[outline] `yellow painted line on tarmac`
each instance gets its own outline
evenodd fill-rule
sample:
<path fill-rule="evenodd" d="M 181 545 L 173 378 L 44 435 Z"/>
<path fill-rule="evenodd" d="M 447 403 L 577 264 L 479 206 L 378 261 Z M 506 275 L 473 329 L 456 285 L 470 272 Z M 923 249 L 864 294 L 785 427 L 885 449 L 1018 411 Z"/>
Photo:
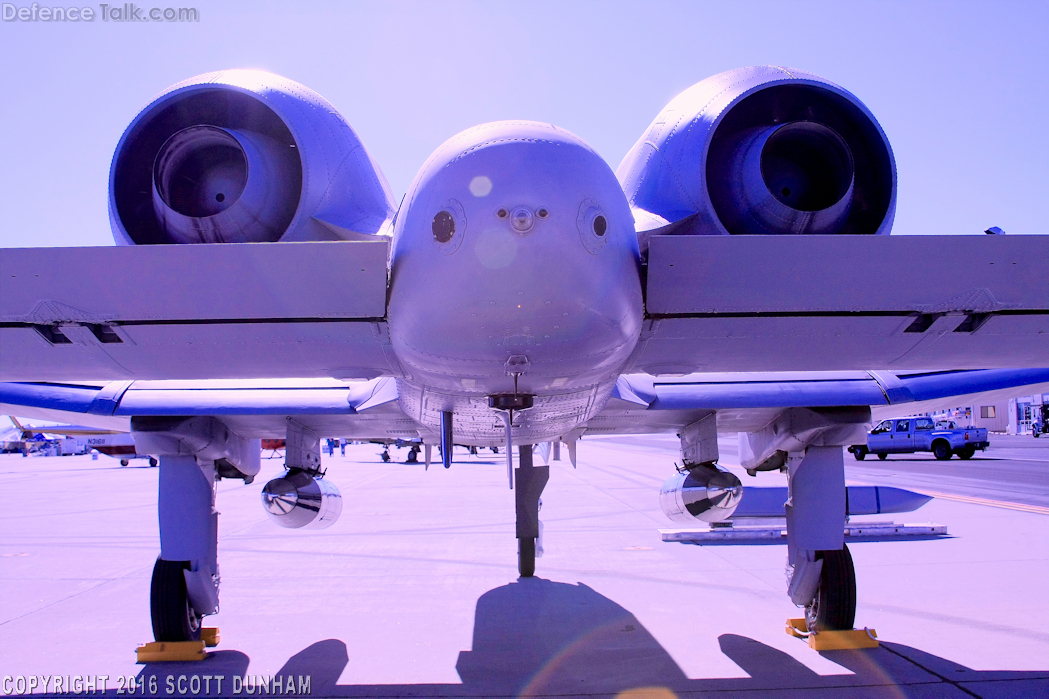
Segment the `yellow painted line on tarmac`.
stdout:
<path fill-rule="evenodd" d="M 982 505 L 1038 514 L 1049 515 L 1049 507 L 1045 507 L 980 498 L 968 496 L 941 493 L 925 490 L 911 489 L 924 494 L 939 499 L 949 500 L 971 504 Z"/>

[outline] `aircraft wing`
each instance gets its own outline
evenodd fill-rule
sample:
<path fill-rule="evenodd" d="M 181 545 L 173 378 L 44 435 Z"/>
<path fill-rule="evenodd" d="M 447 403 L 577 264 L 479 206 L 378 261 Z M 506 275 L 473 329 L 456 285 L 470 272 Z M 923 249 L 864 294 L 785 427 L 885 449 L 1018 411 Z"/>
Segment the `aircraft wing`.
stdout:
<path fill-rule="evenodd" d="M 348 383 L 331 379 L 170 381 L 121 381 L 102 384 L 0 383 L 0 409 L 16 414 L 49 419 L 64 419 L 131 431 L 131 418 L 207 416 L 217 418 L 241 437 L 248 439 L 273 438 L 282 439 L 286 436 L 288 418 L 322 436 L 362 439 L 409 439 L 419 437 L 422 426 L 399 410 L 396 382 L 388 377 Z"/>
<path fill-rule="evenodd" d="M 649 239 L 646 290 L 646 316 L 639 344 L 627 370 L 661 375 L 727 371 L 968 369 L 1049 366 L 1049 236 L 864 236 L 860 235 L 750 236 L 657 235 Z"/>
<path fill-rule="evenodd" d="M 585 434 L 611 434 L 669 432 L 680 429 L 716 411 L 718 432 L 755 432 L 764 428 L 790 408 L 800 408 L 831 411 L 859 407 L 870 408 L 873 418 L 925 412 L 944 407 L 955 407 L 969 400 L 1000 400 L 1027 392 L 1034 393 L 1049 391 L 1049 369 L 997 369 L 991 370 L 912 372 L 871 371 L 867 372 L 785 372 L 696 374 L 675 378 L 656 378 L 638 374 L 621 376 L 605 409 L 586 424 Z"/>
<path fill-rule="evenodd" d="M 727 371 L 964 369 L 1049 366 L 1049 238 L 1042 236 L 696 236 L 656 235 L 648 240 L 645 323 L 627 371 L 660 375 Z M 390 345 L 386 316 L 388 242 L 358 241 L 75 248 L 9 249 L 0 261 L 0 379 L 10 381 L 323 377 L 366 379 L 403 374 Z"/>
<path fill-rule="evenodd" d="M 1049 369 L 988 370 L 915 372 L 781 372 L 699 374 L 660 379 L 638 374 L 621 376 L 605 409 L 586 424 L 583 434 L 614 434 L 674 432 L 716 411 L 719 432 L 759 431 L 789 408 L 835 409 L 861 406 L 899 414 L 957 405 L 959 396 L 977 395 L 985 400 L 1014 395 L 1020 391 L 1049 392 Z M 364 439 L 417 438 L 425 428 L 400 410 L 395 380 L 385 377 L 369 381 L 350 382 L 314 379 L 109 382 L 101 385 L 38 383 L 0 383 L 0 407 L 2 411 L 34 417 L 76 419 L 80 416 L 115 421 L 102 424 L 130 430 L 129 417 L 214 416 L 245 438 L 284 438 L 288 416 L 322 436 Z"/>
<path fill-rule="evenodd" d="M 278 377 L 370 378 L 400 374 L 399 364 L 389 347 L 386 312 L 388 242 L 362 241 L 21 249 L 6 249 L 0 260 L 0 379 L 39 381 L 104 381 L 122 379 L 188 379 Z"/>

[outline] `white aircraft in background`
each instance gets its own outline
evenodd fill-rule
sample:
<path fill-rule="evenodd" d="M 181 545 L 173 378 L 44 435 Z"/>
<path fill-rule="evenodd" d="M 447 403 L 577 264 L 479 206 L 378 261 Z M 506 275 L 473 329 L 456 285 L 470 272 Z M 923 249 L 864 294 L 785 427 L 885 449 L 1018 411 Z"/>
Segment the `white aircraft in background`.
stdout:
<path fill-rule="evenodd" d="M 46 443 L 46 439 L 42 433 L 31 425 L 23 425 L 14 417 L 8 416 L 13 426 L 0 432 L 0 450 L 4 453 L 20 452 L 27 453 L 27 447 L 31 448 L 35 445 Z"/>
<path fill-rule="evenodd" d="M 856 598 L 855 573 L 842 533 L 847 510 L 842 446 L 862 442 L 874 409 L 923 411 L 959 402 L 954 396 L 1049 383 L 1049 276 L 1049 239 L 1039 236 L 889 236 L 896 203 L 896 170 L 888 139 L 856 96 L 817 76 L 772 66 L 720 73 L 683 92 L 662 110 L 615 171 L 578 137 L 552 125 L 515 120 L 479 125 L 451 138 L 424 164 L 399 208 L 372 157 L 332 106 L 300 84 L 258 71 L 227 71 L 192 78 L 165 91 L 133 119 L 117 146 L 110 173 L 109 208 L 117 248 L 5 249 L 0 275 L 0 405 L 24 415 L 67 415 L 129 429 L 140 452 L 160 455 L 160 550 L 150 591 L 154 633 L 160 642 L 200 638 L 200 620 L 218 606 L 216 478 L 252 479 L 259 471 L 260 439 L 286 439 L 286 473 L 262 488 L 264 508 L 283 527 L 328 526 L 342 509 L 337 490 L 321 477 L 319 439 L 419 439 L 451 465 L 452 444 L 507 447 L 508 481 L 515 490 L 520 574 L 534 574 L 539 500 L 549 467 L 533 465 L 532 444 L 565 443 L 574 462 L 576 441 L 585 434 L 672 433 L 680 435 L 682 470 L 664 485 L 660 500 L 669 516 L 690 521 L 724 520 L 740 504 L 741 482 L 718 467 L 717 432 L 739 433 L 742 466 L 787 473 L 788 595 L 806 610 L 810 628 L 853 628 Z M 150 278 L 146 292 L 130 280 Z"/>
<path fill-rule="evenodd" d="M 115 429 L 71 424 L 23 425 L 13 416 L 8 416 L 14 425 L 14 429 L 5 431 L 0 438 L 3 452 L 25 451 L 25 445 L 35 442 L 42 445 L 49 443 L 47 434 L 74 440 L 82 444 L 86 451 L 94 450 L 111 457 L 119 459 L 122 466 L 127 466 L 132 459 L 148 459 L 151 466 L 157 466 L 158 462 L 156 458 L 147 454 L 140 455 L 136 452 L 133 438 L 127 429 Z"/>

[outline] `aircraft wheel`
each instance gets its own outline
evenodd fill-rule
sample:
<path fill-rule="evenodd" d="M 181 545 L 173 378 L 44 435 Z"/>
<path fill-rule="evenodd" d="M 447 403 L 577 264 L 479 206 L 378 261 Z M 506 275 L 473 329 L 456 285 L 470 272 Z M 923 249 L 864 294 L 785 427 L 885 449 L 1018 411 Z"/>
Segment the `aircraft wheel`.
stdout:
<path fill-rule="evenodd" d="M 388 463 L 391 459 L 390 455 L 388 451 L 384 451 L 381 455 L 381 459 L 384 463 Z"/>
<path fill-rule="evenodd" d="M 883 460 L 887 459 L 888 455 L 887 453 L 878 453 L 878 459 Z"/>
<path fill-rule="evenodd" d="M 974 455 L 976 451 L 975 447 L 967 446 L 958 451 L 958 455 L 960 459 L 966 460 L 971 459 Z"/>
<path fill-rule="evenodd" d="M 952 452 L 948 443 L 944 441 L 939 441 L 933 444 L 932 449 L 933 454 L 937 460 L 948 460 L 951 458 Z"/>
<path fill-rule="evenodd" d="M 158 460 L 154 457 L 150 457 L 149 459 L 149 463 L 150 467 L 156 467 L 158 464 Z"/>
<path fill-rule="evenodd" d="M 151 584 L 150 605 L 152 624 L 155 640 L 159 642 L 172 642 L 200 640 L 201 616 L 194 611 L 189 603 L 183 571 L 189 565 L 183 561 L 168 561 L 158 558 L 154 568 Z"/>
<path fill-rule="evenodd" d="M 535 570 L 536 546 L 536 542 L 535 538 L 528 537 L 519 539 L 519 573 L 521 577 L 533 577 Z"/>
<path fill-rule="evenodd" d="M 816 558 L 824 561 L 816 597 L 806 608 L 806 622 L 809 630 L 850 630 L 854 627 L 856 607 L 856 581 L 853 561 L 847 545 L 843 545 L 843 549 L 839 551 L 831 550 L 817 552 Z"/>
<path fill-rule="evenodd" d="M 123 467 L 125 467 L 129 465 L 129 460 L 127 459 L 121 459 L 119 464 Z"/>
<path fill-rule="evenodd" d="M 868 452 L 866 446 L 857 446 L 853 452 L 854 458 L 859 461 L 863 461 Z"/>

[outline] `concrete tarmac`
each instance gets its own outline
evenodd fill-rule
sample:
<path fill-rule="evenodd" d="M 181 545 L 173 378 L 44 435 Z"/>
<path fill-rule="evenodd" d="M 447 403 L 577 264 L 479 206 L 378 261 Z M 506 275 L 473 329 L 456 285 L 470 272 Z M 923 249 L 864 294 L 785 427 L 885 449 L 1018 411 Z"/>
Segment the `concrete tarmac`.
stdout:
<path fill-rule="evenodd" d="M 991 435 L 992 446 L 965 461 L 956 457 L 943 461 L 936 460 L 931 453 L 891 454 L 883 461 L 870 454 L 860 463 L 849 455 L 846 464 L 851 478 L 922 491 L 941 496 L 984 499 L 1049 509 L 1049 438 L 1034 438 L 1030 436 Z"/>
<path fill-rule="evenodd" d="M 380 462 L 378 445 L 358 445 L 323 461 L 344 496 L 344 515 L 332 528 L 318 532 L 284 530 L 268 522 L 258 499 L 263 484 L 282 470 L 280 460 L 266 460 L 255 484 L 219 483 L 221 612 L 205 622 L 221 628 L 222 642 L 204 662 L 135 665 L 134 648 L 150 640 L 149 579 L 159 548 L 155 507 L 158 470 L 136 460 L 126 469 L 110 458 L 0 456 L 0 694 L 29 689 L 31 676 L 44 676 L 53 695 L 56 674 L 70 690 L 89 676 L 99 696 L 104 674 L 107 695 L 117 695 L 132 677 L 136 696 L 248 696 L 287 694 L 290 675 L 297 695 L 308 679 L 310 696 L 395 697 L 906 697 L 1049 696 L 1049 543 L 1049 510 L 1031 501 L 1018 509 L 998 493 L 1024 488 L 1022 483 L 995 490 L 996 470 L 987 468 L 982 499 L 934 475 L 909 472 L 903 456 L 884 462 L 847 462 L 849 480 L 906 487 L 909 478 L 925 478 L 946 495 L 895 521 L 946 523 L 948 537 L 850 543 L 858 578 L 857 626 L 874 628 L 884 643 L 877 650 L 817 652 L 783 632 L 785 619 L 801 614 L 785 597 L 784 544 L 698 545 L 661 542 L 658 528 L 675 527 L 658 510 L 657 488 L 672 473 L 678 445 L 672 437 L 583 439 L 576 470 L 567 461 L 553 462 L 542 508 L 545 551 L 534 579 L 517 579 L 513 503 L 501 455 L 470 456 L 458 449 L 452 468 Z M 993 446 L 984 456 L 1006 471 L 1021 466 L 1049 474 L 1049 444 L 1030 440 L 1020 459 Z M 783 486 L 783 475 L 764 472 L 744 485 Z M 732 465 L 733 443 L 723 442 L 723 462 Z"/>

